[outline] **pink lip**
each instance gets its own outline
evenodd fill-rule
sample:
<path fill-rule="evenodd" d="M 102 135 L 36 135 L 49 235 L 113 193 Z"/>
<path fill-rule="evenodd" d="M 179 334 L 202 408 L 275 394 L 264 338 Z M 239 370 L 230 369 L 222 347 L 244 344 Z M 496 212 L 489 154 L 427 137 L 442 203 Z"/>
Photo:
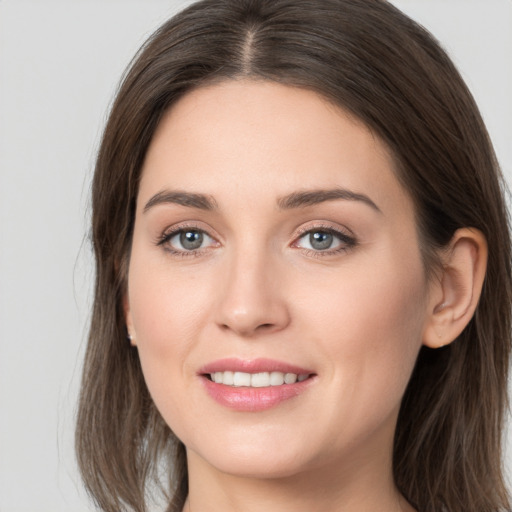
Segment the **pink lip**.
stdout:
<path fill-rule="evenodd" d="M 231 409 L 242 412 L 257 412 L 266 410 L 276 406 L 285 401 L 300 395 L 316 380 L 315 374 L 309 370 L 278 361 L 266 359 L 247 360 L 233 359 L 224 359 L 207 364 L 199 372 L 204 386 L 209 395 L 218 403 Z M 294 373 L 298 375 L 310 375 L 309 379 L 291 384 L 284 384 L 280 386 L 270 386 L 261 388 L 243 387 L 233 387 L 228 385 L 218 384 L 210 380 L 206 374 L 222 371 L 237 371 L 251 373 L 279 371 L 285 373 Z"/>
<path fill-rule="evenodd" d="M 314 373 L 310 370 L 283 362 L 275 360 L 260 358 L 252 360 L 244 360 L 236 358 L 226 358 L 207 364 L 199 370 L 198 374 L 208 374 L 216 372 L 235 371 L 250 373 L 267 372 L 278 371 L 284 373 L 294 373 L 298 375 L 303 374 L 310 374 Z"/>

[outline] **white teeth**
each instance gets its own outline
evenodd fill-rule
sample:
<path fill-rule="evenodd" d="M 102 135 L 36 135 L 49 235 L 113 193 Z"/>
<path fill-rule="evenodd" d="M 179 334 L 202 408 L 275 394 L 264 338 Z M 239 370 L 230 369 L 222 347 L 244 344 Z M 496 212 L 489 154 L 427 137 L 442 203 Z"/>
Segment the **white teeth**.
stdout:
<path fill-rule="evenodd" d="M 270 377 L 268 372 L 264 372 L 262 373 L 258 373 L 252 374 L 251 379 L 251 387 L 266 387 L 270 385 Z"/>
<path fill-rule="evenodd" d="M 286 373 L 284 377 L 284 380 L 285 384 L 292 384 L 296 382 L 298 377 L 296 374 L 290 373 Z"/>
<path fill-rule="evenodd" d="M 233 379 L 233 384 L 235 387 L 250 386 L 251 384 L 251 374 L 242 372 L 234 372 Z"/>
<path fill-rule="evenodd" d="M 307 374 L 302 374 L 298 375 L 293 373 L 273 372 L 261 372 L 252 374 L 250 373 L 226 371 L 224 372 L 217 372 L 210 374 L 211 380 L 216 383 L 237 387 L 257 387 L 279 386 L 285 384 L 292 384 L 306 380 L 310 376 Z"/>
<path fill-rule="evenodd" d="M 270 377 L 270 385 L 272 386 L 276 386 L 284 384 L 284 374 L 281 372 L 271 372 Z"/>
<path fill-rule="evenodd" d="M 234 376 L 233 372 L 229 371 L 225 371 L 227 372 L 223 372 L 222 377 L 222 383 L 226 384 L 227 385 L 233 385 L 234 383 Z"/>

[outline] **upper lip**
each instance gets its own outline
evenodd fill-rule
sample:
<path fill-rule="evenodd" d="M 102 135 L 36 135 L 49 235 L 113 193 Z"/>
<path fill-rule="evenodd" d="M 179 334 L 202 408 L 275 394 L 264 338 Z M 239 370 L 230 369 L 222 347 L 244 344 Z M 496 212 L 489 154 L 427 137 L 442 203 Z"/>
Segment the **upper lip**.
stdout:
<path fill-rule="evenodd" d="M 261 358 L 251 360 L 235 358 L 225 358 L 208 363 L 199 370 L 198 374 L 209 374 L 219 372 L 229 371 L 250 373 L 273 372 L 291 373 L 299 375 L 308 375 L 313 373 L 312 371 L 289 363 L 271 359 Z"/>

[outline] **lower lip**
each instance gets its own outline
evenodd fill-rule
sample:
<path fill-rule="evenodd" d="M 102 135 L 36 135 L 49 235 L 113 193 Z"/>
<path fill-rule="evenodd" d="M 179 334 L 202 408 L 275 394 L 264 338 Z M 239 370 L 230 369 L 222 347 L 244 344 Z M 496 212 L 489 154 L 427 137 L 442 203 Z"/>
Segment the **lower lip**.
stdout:
<path fill-rule="evenodd" d="M 234 410 L 244 412 L 257 412 L 270 409 L 278 405 L 283 402 L 298 396 L 306 390 L 311 384 L 315 377 L 311 377 L 301 382 L 297 382 L 293 384 L 285 384 L 278 386 L 271 386 L 259 388 L 245 387 L 235 387 L 216 383 L 210 380 L 206 377 L 202 377 L 204 385 L 209 395 L 217 402 L 222 405 Z"/>

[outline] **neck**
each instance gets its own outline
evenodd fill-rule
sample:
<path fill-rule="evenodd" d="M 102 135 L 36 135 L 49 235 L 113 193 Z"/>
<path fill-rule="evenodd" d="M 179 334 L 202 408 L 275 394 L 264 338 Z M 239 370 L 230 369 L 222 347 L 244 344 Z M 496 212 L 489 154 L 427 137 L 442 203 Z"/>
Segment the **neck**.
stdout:
<path fill-rule="evenodd" d="M 373 512 L 377 511 L 396 512 L 413 512 L 412 508 L 399 493 L 393 482 L 391 464 L 386 465 L 390 470 L 383 472 L 382 466 L 373 460 L 371 464 L 364 465 L 358 464 L 358 470 L 340 469 L 340 464 L 311 469 L 294 475 L 277 478 L 256 478 L 231 475 L 217 470 L 191 451 L 188 455 L 189 485 L 189 496 L 182 512 L 233 512 L 242 510 L 246 512 L 318 512 Z"/>

